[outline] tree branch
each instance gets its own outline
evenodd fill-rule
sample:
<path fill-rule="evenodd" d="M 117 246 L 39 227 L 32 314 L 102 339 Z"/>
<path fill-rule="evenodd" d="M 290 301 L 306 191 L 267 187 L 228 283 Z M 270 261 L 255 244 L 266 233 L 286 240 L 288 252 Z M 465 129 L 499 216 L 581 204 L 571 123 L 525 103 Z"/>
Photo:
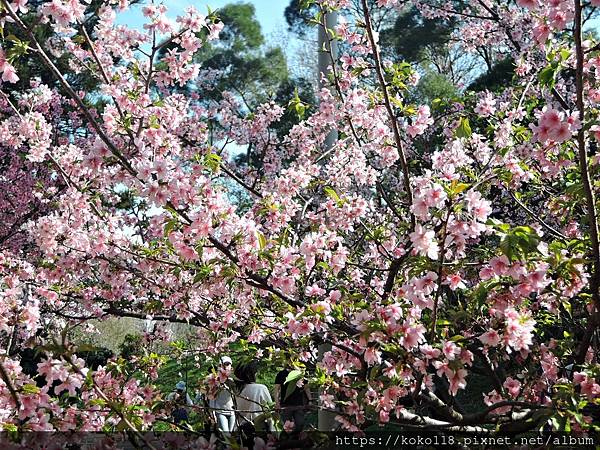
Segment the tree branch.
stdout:
<path fill-rule="evenodd" d="M 410 177 L 409 170 L 398 126 L 398 122 L 393 110 L 391 103 L 378 48 L 377 43 L 374 37 L 372 24 L 367 2 L 366 0 L 361 0 L 367 34 L 371 47 L 375 64 L 375 69 L 380 87 L 382 90 L 384 102 L 389 118 L 393 132 L 395 144 L 398 150 L 403 177 L 404 188 L 407 196 L 409 207 L 413 204 L 412 190 L 410 184 Z M 411 212 L 411 224 L 413 229 L 415 224 L 415 217 Z"/>
<path fill-rule="evenodd" d="M 590 286 L 595 311 L 600 312 L 600 251 L 598 226 L 594 193 L 590 178 L 585 141 L 585 130 L 584 123 L 585 119 L 584 104 L 584 57 L 582 41 L 582 7 L 581 0 L 574 0 L 575 10 L 575 24 L 574 31 L 576 62 L 576 103 L 581 126 L 577 134 L 578 155 L 584 193 L 586 199 L 587 215 L 593 259 L 593 271 L 591 275 Z M 579 365 L 584 362 L 596 325 L 595 314 L 593 312 L 588 322 L 588 327 L 576 355 L 576 361 Z"/>

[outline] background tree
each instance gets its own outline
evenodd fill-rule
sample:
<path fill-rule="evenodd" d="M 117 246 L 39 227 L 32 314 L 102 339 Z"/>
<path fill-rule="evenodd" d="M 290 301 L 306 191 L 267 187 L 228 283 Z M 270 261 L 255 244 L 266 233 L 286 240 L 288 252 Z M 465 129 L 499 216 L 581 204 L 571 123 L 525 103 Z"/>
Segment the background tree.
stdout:
<path fill-rule="evenodd" d="M 52 177 L 67 185 L 50 212 L 27 223 L 35 258 L 8 249 L 0 253 L 0 342 L 4 348 L 29 347 L 44 353 L 35 375 L 24 374 L 18 354 L 0 359 L 0 424 L 6 430 L 127 430 L 136 438 L 168 420 L 170 411 L 156 386 L 158 355 L 146 354 L 139 362 L 113 358 L 99 368 L 87 367 L 69 332 L 94 320 L 115 316 L 191 325 L 205 355 L 215 357 L 233 351 L 272 362 L 285 357 L 321 391 L 319 408 L 337 409 L 337 421 L 349 432 L 391 425 L 440 432 L 522 434 L 548 425 L 557 431 L 598 431 L 593 412 L 600 397 L 598 326 L 600 322 L 600 244 L 598 234 L 597 161 L 587 153 L 598 135 L 599 66 L 600 46 L 591 41 L 587 53 L 582 38 L 582 16 L 591 6 L 580 3 L 505 5 L 474 2 L 473 20 L 457 15 L 465 49 L 482 33 L 519 61 L 510 84 L 501 93 L 470 93 L 425 105 L 411 102 L 411 91 L 418 80 L 411 64 L 385 62 L 372 18 L 383 18 L 394 0 L 378 0 L 380 14 L 372 14 L 373 3 L 363 0 L 354 5 L 355 19 L 335 30 L 345 53 L 333 65 L 316 110 L 281 139 L 273 130 L 286 108 L 271 101 L 243 115 L 242 99 L 228 94 L 211 107 L 192 90 L 173 88 L 198 81 L 194 55 L 207 39 L 216 39 L 221 23 L 190 8 L 175 22 L 167 21 L 165 5 L 144 7 L 150 49 L 140 49 L 138 39 L 124 39 L 133 31 L 115 27 L 111 9 L 101 10 L 93 44 L 86 51 L 84 30 L 59 36 L 86 63 L 97 61 L 102 90 L 113 99 L 99 111 L 85 104 L 47 57 L 33 33 L 27 35 L 48 68 L 61 81 L 68 97 L 35 88 L 19 92 L 20 103 L 8 104 L 1 121 L 0 144 L 7 148 L 18 146 L 28 161 L 52 163 Z M 252 181 L 236 175 L 236 161 L 222 161 L 215 147 L 221 141 L 254 148 L 264 158 Z M 72 18 L 48 9 L 39 14 L 58 27 L 80 20 L 84 14 L 69 2 Z M 551 22 L 556 39 L 542 35 L 530 19 L 559 17 L 564 8 L 573 13 L 568 20 Z M 231 376 L 229 370 L 214 369 L 206 378 L 206 395 L 214 395 Z M 477 382 L 487 388 L 471 413 L 459 396 Z M 152 205 L 152 217 L 138 217 L 121 202 Z M 29 31 L 9 2 L 0 0 L 19 28 Z M 152 340 L 172 340 L 164 328 L 154 327 Z M 243 206 L 232 194 L 233 184 L 248 194 Z M 326 13 L 337 1 L 323 0 L 316 5 Z M 437 135 L 431 146 L 419 146 L 429 132 Z M 170 43 L 169 51 L 159 63 L 153 56 Z M 318 348 L 325 343 L 332 347 L 319 358 Z M 326 144 L 334 129 L 338 135 L 332 146 Z M 6 62 L 2 74 L 15 81 Z"/>
<path fill-rule="evenodd" d="M 289 73 L 285 56 L 282 50 L 278 47 L 272 47 L 266 44 L 259 21 L 255 18 L 255 7 L 249 3 L 229 4 L 218 10 L 218 18 L 224 25 L 221 33 L 222 39 L 203 48 L 196 56 L 196 61 L 201 62 L 203 69 L 211 69 L 220 72 L 213 89 L 205 89 L 199 88 L 198 92 L 202 98 L 220 100 L 223 92 L 234 92 L 242 99 L 248 110 L 252 111 L 259 105 L 274 98 L 281 83 L 288 80 Z"/>
<path fill-rule="evenodd" d="M 289 70 L 286 56 L 280 47 L 267 42 L 262 32 L 260 24 L 255 15 L 255 9 L 252 4 L 239 2 L 226 5 L 215 12 L 223 26 L 219 40 L 203 46 L 196 55 L 194 61 L 201 64 L 202 70 L 214 73 L 214 81 L 205 85 L 194 85 L 188 86 L 207 104 L 213 104 L 224 100 L 224 94 L 231 95 L 238 100 L 238 116 L 244 117 L 255 112 L 259 106 L 270 101 L 286 106 L 293 100 L 307 106 L 304 113 L 309 114 L 314 103 L 314 96 L 311 81 L 293 77 Z M 243 149 L 238 149 L 237 161 L 249 167 L 261 168 L 263 156 L 255 153 L 250 145 Z M 300 118 L 295 109 L 289 108 L 273 130 L 282 138 L 293 125 L 299 122 Z"/>

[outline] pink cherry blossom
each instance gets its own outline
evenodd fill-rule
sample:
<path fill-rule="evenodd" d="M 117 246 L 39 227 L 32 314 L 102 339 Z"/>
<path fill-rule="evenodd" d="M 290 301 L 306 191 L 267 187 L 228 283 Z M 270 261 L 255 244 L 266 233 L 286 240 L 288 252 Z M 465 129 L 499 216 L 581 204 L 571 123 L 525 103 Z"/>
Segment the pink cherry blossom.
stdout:
<path fill-rule="evenodd" d="M 438 258 L 439 250 L 439 246 L 435 239 L 435 232 L 432 230 L 428 230 L 418 223 L 415 228 L 415 231 L 410 234 L 410 238 L 413 244 L 415 251 L 424 256 L 426 256 L 434 260 Z"/>
<path fill-rule="evenodd" d="M 264 363 L 285 359 L 305 368 L 310 387 L 320 391 L 312 406 L 336 410 L 336 421 L 348 432 L 385 424 L 427 428 L 527 424 L 532 410 L 563 417 L 579 417 L 579 403 L 599 401 L 598 344 L 593 337 L 598 304 L 594 190 L 598 167 L 598 104 L 600 100 L 600 51 L 593 33 L 578 41 L 579 20 L 592 14 L 589 2 L 546 1 L 471 2 L 466 9 L 440 0 L 359 2 L 318 0 L 311 5 L 323 18 L 332 7 L 345 17 L 333 26 L 341 46 L 303 119 L 289 116 L 287 101 L 258 103 L 261 87 L 241 85 L 222 93 L 221 80 L 229 68 L 206 68 L 206 52 L 219 52 L 230 44 L 217 41 L 230 24 L 189 7 L 178 18 L 169 13 L 167 2 L 142 5 L 143 23 L 136 30 L 119 15 L 127 0 L 106 2 L 96 11 L 85 2 L 58 0 L 44 2 L 35 10 L 24 0 L 8 2 L 0 61 L 5 96 L 0 97 L 0 325 L 3 345 L 0 426 L 21 435 L 29 431 L 105 431 L 130 426 L 120 418 L 125 413 L 137 432 L 153 431 L 169 422 L 172 410 L 159 388 L 163 351 L 174 338 L 170 323 L 186 324 L 186 338 L 178 343 L 198 357 L 191 365 L 209 373 L 194 386 L 212 399 L 231 382 L 232 371 L 211 365 L 224 355 L 255 357 Z M 423 63 L 401 64 L 380 34 L 402 8 L 412 8 L 419 21 L 446 21 L 456 27 L 448 47 L 450 55 L 478 66 L 456 86 L 456 95 L 433 102 L 421 93 Z M 91 368 L 78 356 L 80 335 L 96 334 L 104 320 L 131 316 L 149 324 L 140 335 L 139 355 L 112 359 Z M 514 60 L 514 76 L 492 91 L 478 92 L 466 77 L 484 74 L 494 60 Z M 486 389 L 476 424 L 466 421 L 455 395 L 472 395 L 480 378 L 496 390 Z M 42 63 L 47 85 L 21 70 Z M 33 347 L 41 359 L 29 367 L 20 353 Z M 9 28 L 36 50 L 21 54 Z M 198 448 L 217 448 L 216 436 L 196 438 Z M 256 448 L 276 448 L 275 437 L 255 440 Z M 80 92 L 80 76 L 94 78 L 96 86 Z M 584 416 L 572 429 L 587 431 L 594 425 Z M 577 322 L 575 332 L 559 328 Z M 49 42 L 35 42 L 50 31 Z"/>

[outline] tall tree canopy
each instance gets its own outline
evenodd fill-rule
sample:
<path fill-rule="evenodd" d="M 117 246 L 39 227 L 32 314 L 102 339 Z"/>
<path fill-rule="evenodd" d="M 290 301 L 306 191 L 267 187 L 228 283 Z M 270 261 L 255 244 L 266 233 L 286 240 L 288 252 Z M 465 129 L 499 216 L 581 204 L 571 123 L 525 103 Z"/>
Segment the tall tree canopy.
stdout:
<path fill-rule="evenodd" d="M 203 64 L 235 47 L 251 55 L 261 45 L 245 7 L 230 8 L 229 29 L 215 16 L 204 17 L 193 6 L 171 21 L 165 4 L 144 4 L 144 31 L 115 25 L 116 9 L 107 2 L 97 11 L 92 34 L 77 25 L 85 21 L 87 5 L 76 0 L 45 2 L 26 11 L 27 2 L 0 0 L 3 18 L 23 33 L 22 40 L 3 39 L 1 64 L 0 154 L 8 160 L 0 206 L 14 208 L 21 237 L 0 249 L 0 427 L 23 448 L 31 448 L 32 431 L 124 431 L 139 446 L 153 448 L 151 431 L 186 428 L 170 419 L 175 406 L 158 388 L 158 368 L 164 361 L 152 349 L 153 343 L 172 340 L 164 326 L 144 335 L 139 356 L 86 363 L 73 330 L 91 330 L 94 321 L 119 316 L 190 325 L 195 332 L 186 343 L 205 359 L 229 355 L 294 366 L 292 381 L 305 379 L 320 394 L 313 410 L 334 412 L 337 425 L 349 432 L 378 428 L 461 434 L 461 438 L 485 435 L 519 438 L 541 429 L 597 436 L 600 395 L 600 315 L 599 158 L 594 153 L 600 134 L 600 41 L 583 39 L 583 22 L 599 3 L 564 0 L 473 1 L 458 9 L 446 0 L 414 1 L 424 20 L 439 17 L 456 20 L 458 45 L 474 55 L 488 47 L 514 61 L 514 75 L 502 90 L 465 93 L 425 103 L 413 93 L 421 67 L 389 58 L 374 22 L 394 14 L 398 0 L 313 0 L 321 15 L 340 8 L 353 15 L 332 34 L 343 44 L 311 114 L 304 115 L 296 97 L 291 104 L 299 117 L 286 134 L 276 132 L 288 105 L 271 101 L 244 110 L 242 94 L 220 92 L 221 98 L 210 98 L 200 90 L 216 80 Z M 61 85 L 19 85 L 18 67 L 34 55 Z M 99 82 L 95 92 L 79 92 L 53 60 L 74 54 L 69 71 L 88 70 Z M 199 387 L 212 400 L 235 375 L 226 367 L 213 367 Z M 188 448 L 241 447 L 235 436 L 203 437 L 193 430 Z M 235 144 L 258 162 L 226 157 L 222 143 Z M 277 410 L 265 405 L 263 418 L 272 418 L 282 432 L 269 439 L 288 438 Z M 35 29 L 49 25 L 56 31 L 53 45 L 40 41 Z M 27 218 L 20 207 L 30 199 L 40 204 L 40 213 Z M 34 349 L 40 359 L 33 370 L 22 349 Z M 236 74 L 253 88 L 263 80 Z M 294 86 L 280 83 L 275 86 L 287 97 Z M 226 78 L 236 69 L 225 64 L 219 68 Z M 272 446 L 259 435 L 254 448 Z M 262 87 L 252 92 L 254 102 L 262 95 Z M 85 100 L 101 93 L 103 103 Z"/>

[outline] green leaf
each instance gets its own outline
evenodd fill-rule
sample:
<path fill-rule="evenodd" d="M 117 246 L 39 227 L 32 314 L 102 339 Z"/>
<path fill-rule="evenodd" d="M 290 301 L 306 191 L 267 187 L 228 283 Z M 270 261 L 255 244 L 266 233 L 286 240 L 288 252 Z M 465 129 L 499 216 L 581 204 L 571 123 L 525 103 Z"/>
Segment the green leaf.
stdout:
<path fill-rule="evenodd" d="M 284 384 L 290 383 L 292 382 L 296 383 L 299 379 L 301 379 L 303 375 L 303 371 L 299 370 L 292 370 L 285 379 Z"/>
<path fill-rule="evenodd" d="M 21 388 L 21 392 L 25 394 L 32 394 L 34 395 L 39 393 L 40 392 L 40 388 L 36 385 L 32 384 L 24 384 Z"/>
<path fill-rule="evenodd" d="M 322 261 L 318 263 L 317 262 L 316 266 L 326 271 L 330 270 L 330 267 L 326 262 Z"/>
<path fill-rule="evenodd" d="M 514 260 L 516 257 L 525 256 L 536 251 L 540 241 L 540 239 L 536 232 L 531 227 L 523 226 L 519 226 L 509 230 L 500 244 L 500 249 L 510 260 Z"/>
<path fill-rule="evenodd" d="M 538 79 L 540 83 L 543 87 L 553 88 L 556 80 L 556 76 L 558 72 L 558 65 L 555 61 L 540 71 L 539 76 L 538 74 Z"/>
<path fill-rule="evenodd" d="M 209 264 L 201 266 L 198 270 L 197 270 L 193 280 L 194 285 L 195 284 L 205 280 L 212 274 L 213 270 L 213 266 Z"/>
<path fill-rule="evenodd" d="M 128 430 L 128 426 L 125 420 L 121 419 L 116 426 L 116 430 L 120 432 L 122 432 Z"/>
<path fill-rule="evenodd" d="M 469 138 L 472 134 L 472 130 L 468 118 L 461 118 L 459 124 L 454 133 L 456 138 Z"/>
<path fill-rule="evenodd" d="M 166 224 L 164 230 L 164 235 L 166 238 L 175 227 L 177 223 L 177 221 L 175 220 L 169 220 Z"/>
<path fill-rule="evenodd" d="M 262 251 L 266 246 L 267 244 L 267 242 L 266 238 L 264 234 L 260 232 L 257 232 L 259 242 L 259 246 Z"/>
<path fill-rule="evenodd" d="M 571 51 L 565 48 L 560 51 L 560 57 L 561 61 L 566 61 L 571 55 Z"/>
<path fill-rule="evenodd" d="M 160 128 L 160 124 L 157 116 L 156 115 L 152 115 L 149 119 L 149 127 L 155 129 L 156 129 Z"/>
<path fill-rule="evenodd" d="M 299 10 L 303 10 L 307 9 L 314 4 L 314 0 L 300 0 Z"/>
<path fill-rule="evenodd" d="M 296 383 L 304 376 L 304 372 L 300 370 L 292 370 L 288 375 L 283 385 L 287 385 L 286 391 L 284 399 L 287 399 L 294 391 L 297 388 Z"/>
<path fill-rule="evenodd" d="M 570 318 L 571 316 L 572 318 L 572 307 L 570 302 L 568 301 L 561 301 L 562 305 L 565 309 Z M 570 337 L 566 335 L 563 337 L 567 338 Z M 567 333 L 566 331 L 563 333 Z"/>
<path fill-rule="evenodd" d="M 98 398 L 97 399 L 93 399 L 89 401 L 89 404 L 92 406 L 98 406 L 102 407 L 106 406 L 106 402 L 104 399 Z"/>
<path fill-rule="evenodd" d="M 446 192 L 451 196 L 454 196 L 459 194 L 468 188 L 469 188 L 470 185 L 465 183 L 459 183 L 455 180 L 453 180 L 453 181 L 449 186 L 445 187 Z"/>
<path fill-rule="evenodd" d="M 504 234 L 508 233 L 510 229 L 510 225 L 505 223 L 503 223 L 496 219 L 490 218 L 486 223 L 486 225 L 491 226 L 498 230 L 499 231 Z"/>
<path fill-rule="evenodd" d="M 288 104 L 288 108 L 296 113 L 297 117 L 301 120 L 303 120 L 305 116 L 305 113 L 307 109 L 307 105 L 300 99 L 298 89 L 296 88 L 294 93 L 294 97 L 290 101 Z"/>
<path fill-rule="evenodd" d="M 325 194 L 332 199 L 338 204 L 342 202 L 341 198 L 339 196 L 335 190 L 332 187 L 326 186 L 324 189 Z"/>
<path fill-rule="evenodd" d="M 218 155 L 214 153 L 208 153 L 204 158 L 204 165 L 212 172 L 217 172 L 220 167 L 221 161 L 221 157 Z"/>
<path fill-rule="evenodd" d="M 4 423 L 6 424 L 2 424 L 2 428 L 4 432 L 5 431 L 11 433 L 15 433 L 18 431 L 18 427 L 14 424 L 8 423 Z"/>

